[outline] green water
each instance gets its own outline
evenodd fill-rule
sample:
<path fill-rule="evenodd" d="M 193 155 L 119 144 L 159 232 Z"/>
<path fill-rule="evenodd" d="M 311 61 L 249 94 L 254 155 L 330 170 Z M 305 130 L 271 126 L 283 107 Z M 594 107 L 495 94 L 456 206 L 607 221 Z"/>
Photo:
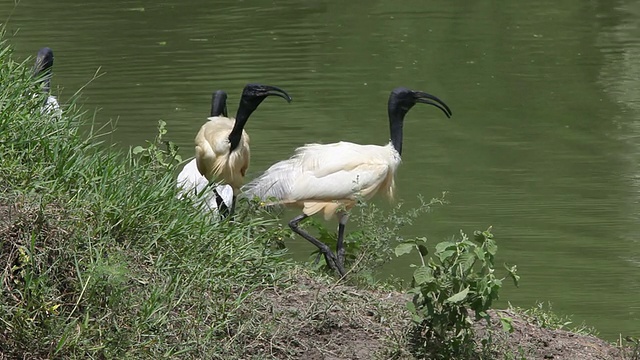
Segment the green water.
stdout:
<path fill-rule="evenodd" d="M 369 1 L 364 5 L 342 1 L 228 1 L 118 1 L 23 0 L 17 7 L 9 0 L 0 3 L 0 19 L 11 17 L 8 28 L 18 56 L 25 58 L 44 45 L 55 49 L 54 86 L 62 102 L 87 83 L 98 69 L 104 75 L 84 88 L 87 109 L 99 108 L 98 121 L 117 120 L 118 130 L 113 139 L 126 147 L 154 137 L 158 118 L 168 121 L 169 137 L 180 145 L 184 156 L 192 155 L 192 140 L 209 111 L 211 91 L 221 88 L 229 92 L 229 108 L 235 110 L 243 84 L 254 81 L 283 87 L 295 98 L 291 104 L 269 98 L 246 126 L 252 138 L 251 178 L 277 160 L 289 157 L 295 147 L 307 142 L 349 141 L 384 145 L 388 140 L 386 101 L 390 90 L 398 85 L 433 93 L 448 102 L 455 115 L 449 121 L 434 107 L 415 107 L 406 119 L 403 162 L 397 177 L 399 197 L 415 206 L 417 193 L 430 198 L 448 190 L 450 204 L 425 217 L 402 235 L 426 235 L 433 242 L 492 225 L 500 245 L 500 260 L 517 264 L 522 278 L 519 290 L 507 285 L 501 299 L 526 308 L 538 301 L 551 301 L 555 310 L 598 328 L 603 336 L 613 341 L 619 334 L 640 336 L 640 175 L 640 25 L 640 5 L 631 1 L 532 1 L 523 3 L 479 2 L 464 5 L 449 1 Z M 299 238 L 289 244 L 295 256 L 305 257 L 311 247 Z M 402 277 L 410 275 L 405 263 L 396 262 L 384 270 Z"/>

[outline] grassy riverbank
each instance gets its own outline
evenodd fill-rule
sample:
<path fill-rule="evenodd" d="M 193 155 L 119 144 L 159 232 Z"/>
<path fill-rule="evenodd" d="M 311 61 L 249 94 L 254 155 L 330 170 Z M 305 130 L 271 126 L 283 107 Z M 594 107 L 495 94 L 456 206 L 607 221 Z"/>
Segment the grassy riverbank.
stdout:
<path fill-rule="evenodd" d="M 28 358 L 97 359 L 135 358 L 226 359 L 267 358 L 352 359 L 421 357 L 420 340 L 405 305 L 408 295 L 380 287 L 364 289 L 339 283 L 335 279 L 301 268 L 284 258 L 274 241 L 289 234 L 277 221 L 245 206 L 234 223 L 217 221 L 209 215 L 196 211 L 190 202 L 176 200 L 174 149 L 155 142 L 137 155 L 101 142 L 108 131 L 91 126 L 92 119 L 71 101 L 60 118 L 44 113 L 30 74 L 32 62 L 17 62 L 5 40 L 0 45 L 0 255 L 2 290 L 0 301 L 0 359 Z M 499 316 L 492 312 L 490 319 L 513 317 L 514 333 L 522 333 L 515 343 L 509 343 L 507 333 L 500 333 L 498 345 L 476 355 L 484 358 L 509 359 L 538 358 L 538 347 L 545 347 L 526 339 L 531 321 L 522 320 L 522 331 L 517 327 L 522 315 L 511 312 Z M 575 335 L 588 350 L 597 343 L 603 356 L 619 356 L 619 350 L 595 338 Z M 535 326 L 546 337 L 556 331 Z M 356 265 L 376 262 L 358 256 Z M 577 348 L 568 346 L 570 356 L 578 353 Z M 614 357 L 578 357 L 585 359 Z M 379 238 L 389 235 L 380 231 Z"/>
<path fill-rule="evenodd" d="M 225 354 L 221 340 L 241 323 L 242 312 L 236 311 L 257 288 L 272 287 L 284 277 L 289 266 L 266 245 L 275 235 L 268 229 L 272 221 L 256 216 L 235 224 L 213 222 L 208 215 L 196 212 L 189 202 L 176 200 L 174 166 L 148 161 L 101 143 L 102 130 L 89 130 L 91 119 L 71 105 L 59 120 L 41 112 L 42 97 L 32 97 L 27 94 L 37 92 L 30 76 L 31 63 L 18 63 L 11 57 L 11 48 L 5 42 L 0 47 L 0 81 L 2 85 L 0 123 L 0 227 L 3 294 L 0 317 L 2 321 L 1 348 L 7 357 L 44 357 L 111 358 L 185 355 Z"/>

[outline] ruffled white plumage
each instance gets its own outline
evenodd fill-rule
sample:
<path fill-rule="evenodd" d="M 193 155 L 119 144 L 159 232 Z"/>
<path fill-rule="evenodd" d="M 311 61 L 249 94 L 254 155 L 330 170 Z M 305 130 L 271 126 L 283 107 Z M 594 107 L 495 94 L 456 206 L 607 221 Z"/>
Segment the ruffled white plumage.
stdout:
<path fill-rule="evenodd" d="M 225 205 L 230 209 L 233 201 L 233 190 L 231 186 L 223 184 L 207 187 L 209 183 L 207 179 L 199 173 L 195 158 L 188 163 L 184 167 L 178 175 L 177 180 L 177 185 L 179 189 L 178 196 L 181 199 L 187 197 L 191 198 L 194 202 L 195 206 L 207 211 L 217 212 L 219 211 L 215 193 L 213 191 L 214 188 L 221 197 Z"/>
<path fill-rule="evenodd" d="M 246 185 L 242 189 L 246 197 L 260 199 L 268 204 L 294 204 L 303 207 L 303 212 L 307 215 L 312 215 L 323 210 L 326 218 L 330 218 L 341 206 L 351 207 L 358 198 L 368 199 L 380 191 L 392 198 L 394 191 L 394 176 L 401 159 L 391 144 L 385 146 L 369 145 L 361 145 L 348 142 L 340 142 L 332 144 L 309 144 L 297 149 L 293 157 L 274 164 L 259 177 Z"/>

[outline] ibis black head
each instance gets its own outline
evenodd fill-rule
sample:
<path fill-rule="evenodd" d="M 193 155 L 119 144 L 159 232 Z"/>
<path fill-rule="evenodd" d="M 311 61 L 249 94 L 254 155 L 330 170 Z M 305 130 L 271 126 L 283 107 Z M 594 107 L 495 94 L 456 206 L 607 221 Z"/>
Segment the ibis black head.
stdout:
<path fill-rule="evenodd" d="M 416 103 L 422 103 L 435 106 L 445 113 L 448 118 L 451 117 L 452 113 L 448 106 L 441 100 L 435 96 L 421 91 L 415 91 L 402 87 L 398 87 L 391 92 L 388 103 L 388 107 L 390 115 L 392 111 L 397 114 L 397 113 L 402 114 L 403 117 Z"/>
<path fill-rule="evenodd" d="M 261 102 L 269 96 L 273 95 L 281 97 L 290 102 L 292 99 L 285 90 L 273 86 L 257 84 L 247 84 L 243 90 L 239 107 L 236 114 L 235 124 L 229 136 L 230 146 L 230 151 L 232 151 L 236 148 L 240 141 L 243 129 L 250 116 L 257 108 Z"/>
<path fill-rule="evenodd" d="M 37 77 L 45 73 L 50 73 L 53 65 L 54 59 L 53 51 L 48 47 L 44 47 L 39 50 L 37 55 L 34 69 L 34 73 Z"/>
<path fill-rule="evenodd" d="M 280 88 L 273 86 L 257 84 L 247 84 L 243 90 L 240 107 L 246 107 L 247 109 L 252 111 L 256 109 L 261 102 L 269 96 L 273 95 L 281 97 L 291 103 L 292 99 L 287 92 Z"/>
<path fill-rule="evenodd" d="M 227 99 L 227 93 L 222 90 L 216 90 L 212 95 L 212 99 L 211 112 L 210 116 L 213 117 L 221 116 L 228 117 L 226 101 Z"/>
<path fill-rule="evenodd" d="M 50 48 L 46 47 L 42 47 L 39 51 L 37 55 L 33 71 L 33 75 L 38 85 L 42 84 L 43 90 L 47 94 L 50 90 L 50 80 L 52 72 L 52 68 L 54 59 L 53 52 Z"/>
<path fill-rule="evenodd" d="M 422 103 L 435 106 L 445 113 L 446 117 L 450 117 L 452 113 L 448 106 L 441 100 L 435 96 L 421 91 L 414 91 L 403 87 L 399 87 L 391 91 L 388 102 L 388 111 L 390 126 L 391 141 L 396 151 L 400 154 L 402 153 L 403 121 L 408 111 L 417 103 Z"/>

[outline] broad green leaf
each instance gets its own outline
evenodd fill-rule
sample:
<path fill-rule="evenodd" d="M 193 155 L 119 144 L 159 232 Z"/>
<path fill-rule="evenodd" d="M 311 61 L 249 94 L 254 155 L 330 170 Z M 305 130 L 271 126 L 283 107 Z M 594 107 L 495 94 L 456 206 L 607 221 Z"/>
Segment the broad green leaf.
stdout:
<path fill-rule="evenodd" d="M 406 304 L 406 306 L 407 310 L 411 313 L 415 313 L 416 312 L 416 308 L 414 303 L 410 301 L 409 300 Z"/>
<path fill-rule="evenodd" d="M 421 324 L 424 320 L 424 317 L 417 314 L 412 314 L 412 321 L 417 324 Z"/>
<path fill-rule="evenodd" d="M 437 254 L 441 262 L 443 262 L 457 252 L 454 250 L 446 250 L 438 253 Z"/>
<path fill-rule="evenodd" d="M 487 240 L 486 243 L 487 253 L 488 251 L 491 255 L 495 255 L 497 251 L 497 243 L 496 245 L 495 241 Z"/>
<path fill-rule="evenodd" d="M 144 151 L 144 148 L 141 146 L 137 146 L 135 147 L 134 147 L 132 151 L 133 151 L 133 154 L 138 154 Z"/>
<path fill-rule="evenodd" d="M 447 302 L 456 303 L 463 301 L 466 297 L 469 292 L 469 287 L 466 288 L 458 293 L 450 297 L 446 300 Z"/>
<path fill-rule="evenodd" d="M 421 312 L 417 310 L 415 304 L 412 302 L 407 302 L 406 305 L 407 310 L 409 311 L 412 317 L 412 319 L 416 324 L 420 324 L 424 321 L 424 317 L 421 313 Z"/>
<path fill-rule="evenodd" d="M 465 253 L 461 255 L 459 260 L 462 264 L 462 271 L 463 271 L 465 275 L 473 266 L 475 264 L 476 258 L 473 253 Z"/>
<path fill-rule="evenodd" d="M 415 246 L 415 244 L 406 242 L 405 243 L 401 243 L 395 247 L 395 253 L 396 257 L 400 257 L 400 256 L 405 254 L 409 254 Z"/>
<path fill-rule="evenodd" d="M 456 247 L 456 245 L 454 242 L 446 241 L 445 242 L 441 242 L 437 244 L 436 245 L 436 253 L 441 252 L 451 247 Z"/>
<path fill-rule="evenodd" d="M 410 294 L 417 295 L 421 294 L 421 287 L 414 287 L 408 290 L 407 289 L 407 294 Z"/>
<path fill-rule="evenodd" d="M 427 267 L 423 266 L 421 266 L 414 272 L 413 277 L 416 285 L 421 285 L 428 282 L 433 282 L 434 278 L 432 272 L 432 270 Z"/>
<path fill-rule="evenodd" d="M 502 325 L 503 329 L 503 331 L 510 333 L 512 333 L 514 330 L 512 322 L 513 322 L 512 317 L 500 316 L 500 321 Z"/>

